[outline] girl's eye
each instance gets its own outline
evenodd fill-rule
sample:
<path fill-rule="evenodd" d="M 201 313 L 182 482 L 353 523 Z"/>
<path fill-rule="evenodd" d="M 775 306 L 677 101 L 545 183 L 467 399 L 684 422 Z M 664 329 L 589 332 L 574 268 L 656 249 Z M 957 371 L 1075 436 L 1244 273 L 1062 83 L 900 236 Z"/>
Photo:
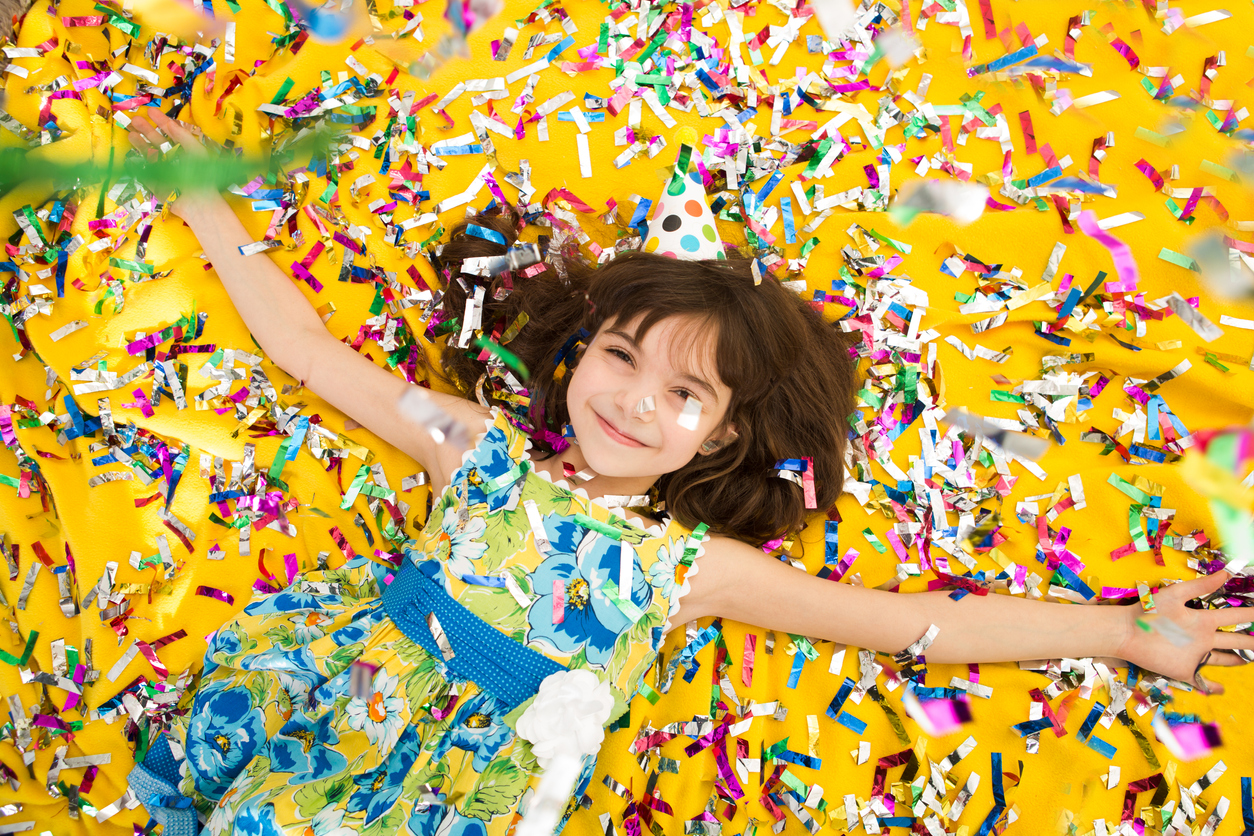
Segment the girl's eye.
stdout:
<path fill-rule="evenodd" d="M 673 390 L 686 402 L 690 398 L 695 397 L 693 393 L 688 390 L 684 389 Z"/>
<path fill-rule="evenodd" d="M 632 359 L 628 353 L 620 349 L 611 347 L 606 349 L 608 353 L 626 362 L 631 363 Z"/>

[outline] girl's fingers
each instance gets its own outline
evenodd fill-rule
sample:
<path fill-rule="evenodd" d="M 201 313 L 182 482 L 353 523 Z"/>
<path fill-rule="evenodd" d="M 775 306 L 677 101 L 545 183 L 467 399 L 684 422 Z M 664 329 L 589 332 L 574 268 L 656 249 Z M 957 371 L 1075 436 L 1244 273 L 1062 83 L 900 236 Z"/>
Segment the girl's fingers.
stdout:
<path fill-rule="evenodd" d="M 1224 694 L 1225 690 L 1222 684 L 1209 680 L 1204 679 L 1199 675 L 1196 681 L 1202 685 L 1201 689 L 1204 694 L 1212 696 Z"/>
<path fill-rule="evenodd" d="M 1216 649 L 1231 650 L 1236 649 L 1254 651 L 1254 636 L 1251 636 L 1239 633 L 1231 633 L 1220 631 L 1216 631 L 1213 645 Z"/>
<path fill-rule="evenodd" d="M 1210 575 L 1163 585 L 1154 593 L 1155 601 L 1167 604 L 1181 603 L 1199 598 L 1204 598 L 1216 592 L 1233 576 L 1225 570 L 1221 570 Z"/>
<path fill-rule="evenodd" d="M 195 139 L 195 135 L 191 129 L 192 127 L 170 117 L 154 108 L 153 113 L 159 132 L 163 132 L 175 141 L 182 142 Z"/>
<path fill-rule="evenodd" d="M 141 116 L 137 116 L 132 119 L 130 137 L 133 146 L 142 151 L 154 152 L 167 142 L 186 149 L 186 152 L 199 157 L 206 154 L 197 133 L 193 133 L 188 126 L 170 118 L 155 108 L 151 108 L 147 114 L 151 122 Z"/>
<path fill-rule="evenodd" d="M 151 146 L 159 146 L 163 140 L 156 127 L 142 118 L 137 116 L 131 121 L 131 130 L 129 135 L 132 141 L 141 140 Z M 143 150 L 143 145 L 138 146 Z"/>
<path fill-rule="evenodd" d="M 1210 611 L 1213 623 L 1217 626 L 1232 626 L 1254 622 L 1254 609 L 1238 607 L 1224 607 Z"/>
<path fill-rule="evenodd" d="M 1217 649 L 1210 653 L 1205 666 L 1238 666 L 1248 664 L 1245 660 L 1241 658 L 1234 653 L 1224 651 L 1220 649 Z"/>
<path fill-rule="evenodd" d="M 1171 585 L 1169 589 L 1175 591 L 1175 595 L 1179 595 L 1185 600 L 1190 600 L 1208 595 L 1218 590 L 1233 576 L 1225 570 L 1221 570 L 1212 574 Z"/>

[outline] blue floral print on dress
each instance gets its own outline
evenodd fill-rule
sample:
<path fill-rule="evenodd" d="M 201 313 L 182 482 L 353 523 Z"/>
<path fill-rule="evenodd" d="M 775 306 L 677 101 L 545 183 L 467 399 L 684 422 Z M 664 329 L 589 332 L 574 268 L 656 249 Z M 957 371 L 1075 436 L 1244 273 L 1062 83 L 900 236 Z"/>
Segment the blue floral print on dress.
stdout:
<path fill-rule="evenodd" d="M 220 629 L 215 635 L 206 655 L 209 656 L 238 654 L 243 649 L 238 633 L 229 629 Z"/>
<path fill-rule="evenodd" d="M 286 675 L 300 684 L 284 683 L 284 687 L 292 694 L 306 694 L 323 683 L 326 679 L 317 669 L 315 659 L 311 651 L 306 647 L 290 650 L 273 647 L 243 657 L 239 664 L 241 669 L 256 671 L 265 670 Z"/>
<path fill-rule="evenodd" d="M 234 828 L 233 833 L 239 836 L 284 836 L 283 830 L 276 821 L 274 805 L 268 803 L 259 807 L 251 806 L 245 806 L 237 812 L 233 824 Z"/>
<path fill-rule="evenodd" d="M 276 773 L 293 773 L 288 784 L 297 785 L 313 782 L 342 772 L 347 766 L 347 758 L 333 748 L 339 741 L 339 736 L 331 726 L 331 715 L 324 715 L 314 724 L 301 713 L 295 713 L 292 718 L 270 742 L 271 770 Z"/>
<path fill-rule="evenodd" d="M 508 441 L 501 427 L 493 427 L 488 433 L 464 467 L 468 488 L 466 500 L 468 505 L 486 504 L 489 512 L 494 512 L 511 504 L 519 489 L 519 481 L 512 481 L 487 493 L 484 486 L 507 474 L 516 466 L 508 453 Z"/>
<path fill-rule="evenodd" d="M 421 745 L 417 728 L 411 725 L 407 727 L 398 742 L 384 762 L 374 769 L 353 777 L 357 788 L 349 799 L 346 808 L 348 812 L 366 812 L 366 824 L 370 823 L 388 811 L 400 797 L 403 782 L 417 758 Z"/>
<path fill-rule="evenodd" d="M 513 738 L 513 732 L 504 719 L 507 713 L 491 695 L 480 692 L 461 705 L 455 715 L 453 725 L 446 733 L 433 754 L 433 760 L 440 761 L 451 748 L 458 748 L 474 753 L 473 768 L 478 772 L 482 772 L 503 746 Z"/>
<path fill-rule="evenodd" d="M 321 596 L 296 590 L 289 587 L 278 592 L 263 595 L 247 605 L 243 612 L 248 615 L 263 615 L 308 610 L 320 611 L 324 609 L 323 598 L 329 603 L 335 601 L 335 596 Z"/>
<path fill-rule="evenodd" d="M 573 653 L 583 647 L 589 665 L 605 667 L 617 638 L 633 623 L 600 590 L 606 579 L 619 583 L 621 543 L 592 531 L 587 531 L 568 518 L 555 514 L 544 516 L 544 524 L 552 551 L 529 577 L 537 598 L 528 611 L 528 642 L 535 640 L 548 644 L 563 653 Z M 650 606 L 653 592 L 633 550 L 631 602 L 643 611 Z M 565 604 L 561 623 L 554 623 L 554 582 L 561 584 Z"/>
<path fill-rule="evenodd" d="M 262 709 L 253 706 L 247 688 L 228 688 L 214 692 L 200 692 L 193 703 L 193 714 L 188 728 L 186 752 L 188 762 L 198 776 L 197 786 L 205 796 L 216 801 L 248 762 L 252 759 L 266 740 Z"/>

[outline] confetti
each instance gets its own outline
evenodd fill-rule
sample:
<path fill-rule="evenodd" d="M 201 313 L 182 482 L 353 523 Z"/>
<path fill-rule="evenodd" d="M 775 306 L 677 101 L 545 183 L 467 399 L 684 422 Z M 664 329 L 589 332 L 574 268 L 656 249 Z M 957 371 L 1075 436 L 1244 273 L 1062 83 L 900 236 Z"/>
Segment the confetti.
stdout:
<path fill-rule="evenodd" d="M 360 554 L 388 564 L 425 516 L 427 474 L 397 476 L 344 428 L 250 344 L 211 344 L 193 307 L 135 325 L 137 298 L 185 298 L 209 265 L 160 233 L 172 190 L 206 182 L 228 191 L 252 233 L 243 248 L 289 271 L 337 337 L 419 389 L 437 339 L 480 355 L 493 372 L 483 384 L 520 417 L 530 402 L 512 341 L 548 323 L 487 313 L 529 278 L 638 248 L 669 177 L 668 147 L 690 147 L 684 168 L 761 286 L 775 281 L 826 316 L 862 363 L 850 428 L 844 497 L 802 537 L 767 544 L 771 555 L 834 582 L 916 583 L 957 597 L 1001 591 L 1081 600 L 1137 598 L 1138 586 L 1099 583 L 1128 555 L 1204 572 L 1249 565 L 1244 428 L 1208 426 L 1204 408 L 1219 399 L 1248 402 L 1250 314 L 1217 298 L 1251 297 L 1254 249 L 1240 214 L 1249 161 L 1181 140 L 1206 131 L 1237 149 L 1250 141 L 1233 32 L 1251 21 L 1246 11 L 1166 9 L 1147 27 L 1097 9 L 1066 17 L 992 1 L 962 4 L 661 5 L 620 8 L 441 3 L 449 32 L 427 45 L 417 4 L 226 5 L 275 19 L 261 51 L 229 22 L 199 41 L 141 31 L 137 9 L 31 10 L 20 45 L 6 47 L 10 140 L 42 152 L 9 159 L 0 176 L 9 187 L 56 175 L 68 184 L 16 206 L 0 307 L 12 327 L 15 388 L 0 409 L 0 437 L 13 454 L 0 479 L 25 517 L 74 513 L 58 491 L 70 466 L 109 512 L 157 504 L 160 537 L 134 540 L 129 568 L 29 541 L 2 543 L 17 628 L 4 667 L 54 660 L 31 686 L 13 666 L 10 741 L 29 758 L 77 731 L 65 700 L 95 697 L 96 723 L 118 722 L 116 756 L 76 788 L 65 772 L 89 761 L 55 755 L 6 777 L 15 793 L 56 789 L 58 802 L 123 827 L 146 822 L 138 797 L 118 794 L 132 755 L 188 701 L 191 669 L 148 681 L 175 657 L 143 629 L 162 595 L 212 597 L 197 609 L 222 620 L 249 583 L 269 590 L 315 562 L 315 547 L 274 552 L 270 535 L 308 540 L 335 526 L 318 564 Z M 847 680 L 845 646 L 728 623 L 648 637 L 684 664 L 644 673 L 627 721 L 610 733 L 592 782 L 615 793 L 622 812 L 576 806 L 576 831 L 597 814 L 598 832 L 748 832 L 753 825 L 953 831 L 962 815 L 998 832 L 1016 821 L 1015 785 L 1066 808 L 1058 787 L 998 756 L 958 773 L 976 738 L 947 753 L 899 741 L 902 708 L 928 735 L 1011 724 L 1042 753 L 1071 710 L 1088 726 L 1084 744 L 1130 769 L 1100 769 L 1103 787 L 1132 793 L 1126 822 L 1147 809 L 1180 830 L 1209 827 L 1236 791 L 1219 767 L 1191 786 L 1137 759 L 1210 756 L 1219 730 L 1165 710 L 1172 685 L 1079 660 L 1049 660 L 1033 675 L 1047 684 L 1009 724 L 995 707 L 1022 686 L 1009 668 L 997 695 L 977 671 L 930 690 L 886 657 L 860 654 Z M 65 157 L 71 114 L 104 95 L 104 117 L 124 128 L 150 105 L 198 121 L 227 151 L 201 166 L 176 153 L 150 163 L 98 143 L 86 163 Z M 499 255 L 471 258 L 447 274 L 440 258 L 446 230 L 490 203 L 512 203 L 543 239 L 507 247 L 503 235 L 466 233 Z M 118 642 L 99 671 L 70 627 L 59 645 L 31 630 L 47 607 L 96 610 Z M 1190 69 L 1153 66 L 1189 28 L 1203 26 L 1217 44 Z M 1208 521 L 1181 514 L 1188 498 L 1140 475 L 1174 470 L 1219 508 Z M 544 595 L 507 571 L 467 576 L 525 610 Z M 630 620 L 628 542 L 620 539 L 619 564 L 598 592 Z M 811 506 L 816 477 L 801 448 L 771 458 Z M 465 431 L 418 392 L 408 414 L 449 442 Z M 825 754 L 845 750 L 877 772 L 865 787 L 844 787 Z M 66 27 L 109 28 L 114 57 L 84 54 Z M 793 694 L 846 690 L 834 713 L 789 712 Z M 210 573 L 243 566 L 239 589 L 205 572 L 193 538 L 211 522 Z M 535 504 L 520 500 L 537 551 L 553 550 Z M 479 289 L 446 317 L 440 296 L 458 280 Z M 924 246 L 925 212 L 948 214 L 946 238 Z M 701 531 L 678 558 L 677 581 L 696 569 Z M 168 429 L 189 405 L 212 431 Z M 199 477 L 209 487 L 203 508 L 187 507 L 186 483 Z M 272 147 L 276 165 L 260 168 L 236 151 Z M 1137 738 L 1148 712 L 1174 741 Z M 1079 832 L 1116 830 L 1084 813 L 1073 820 Z M 57 711 L 31 701 L 32 687 L 48 689 Z M 681 421 L 696 428 L 702 406 L 691 398 Z M 1180 794 L 1173 808 L 1151 801 L 1161 787 Z M 225 20 L 222 10 L 196 3 L 197 19 Z M 968 711 L 974 697 L 993 700 L 977 722 Z M 605 497 L 606 507 L 641 507 L 635 497 Z M 847 547 L 864 527 L 874 551 Z M 313 40 L 320 60 L 301 70 Z M 689 775 L 714 776 L 695 793 Z M 1077 118 L 1091 129 L 1072 143 Z"/>

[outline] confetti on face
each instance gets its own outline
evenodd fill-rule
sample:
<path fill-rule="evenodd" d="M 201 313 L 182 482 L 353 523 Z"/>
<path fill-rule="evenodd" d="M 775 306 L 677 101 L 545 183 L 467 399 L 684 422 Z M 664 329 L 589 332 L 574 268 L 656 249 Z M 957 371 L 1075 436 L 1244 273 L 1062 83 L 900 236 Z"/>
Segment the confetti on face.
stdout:
<path fill-rule="evenodd" d="M 702 409 L 702 404 L 695 396 L 689 396 L 686 400 L 684 405 L 677 419 L 679 426 L 691 431 L 696 430 L 698 425 L 699 419 Z"/>

